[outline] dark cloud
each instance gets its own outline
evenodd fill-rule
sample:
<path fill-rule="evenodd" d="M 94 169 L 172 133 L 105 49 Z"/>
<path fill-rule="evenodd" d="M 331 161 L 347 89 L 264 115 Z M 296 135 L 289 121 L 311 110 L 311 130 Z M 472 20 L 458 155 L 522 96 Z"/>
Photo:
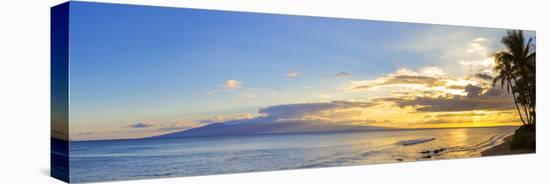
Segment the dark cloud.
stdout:
<path fill-rule="evenodd" d="M 493 80 L 493 76 L 489 75 L 491 74 L 483 73 L 478 73 L 474 75 L 474 77 L 484 80 L 488 81 L 492 81 Z"/>
<path fill-rule="evenodd" d="M 483 96 L 490 97 L 507 96 L 509 95 L 502 90 L 498 88 L 493 87 L 491 88 L 486 90 L 486 91 L 483 95 Z"/>
<path fill-rule="evenodd" d="M 323 111 L 332 109 L 353 108 L 360 108 L 369 107 L 375 105 L 375 103 L 369 102 L 362 102 L 340 101 L 331 101 L 333 102 L 312 103 L 292 104 L 278 105 L 260 109 L 259 113 L 271 118 L 281 119 L 301 117 L 305 115 L 312 114 Z"/>
<path fill-rule="evenodd" d="M 422 76 L 402 75 L 397 75 L 399 76 L 394 76 L 388 79 L 385 83 L 386 84 L 423 84 L 427 86 L 439 86 L 447 84 L 445 83 L 447 82 L 441 80 L 441 79 L 436 77 Z"/>
<path fill-rule="evenodd" d="M 473 86 L 475 85 L 468 84 L 468 85 L 464 87 L 464 91 L 468 94 L 466 95 L 472 97 L 474 96 L 478 96 L 483 92 L 483 88 L 478 86 Z"/>
<path fill-rule="evenodd" d="M 132 124 L 127 127 L 128 128 L 146 128 L 153 127 L 154 125 L 146 123 L 141 122 L 137 122 L 139 123 Z"/>
<path fill-rule="evenodd" d="M 460 90 L 462 90 L 464 89 L 464 86 L 458 85 L 451 85 L 446 87 L 449 89 Z"/>
<path fill-rule="evenodd" d="M 427 76 L 407 75 L 392 75 L 387 77 L 382 81 L 384 82 L 361 85 L 354 86 L 353 89 L 366 89 L 378 86 L 386 85 L 399 84 L 419 84 L 424 85 L 430 87 L 438 86 L 442 86 L 446 84 L 446 83 L 442 78 L 436 77 Z"/>
<path fill-rule="evenodd" d="M 373 102 L 392 102 L 401 107 L 414 107 L 416 111 L 427 112 L 445 112 L 479 110 L 501 110 L 514 108 L 512 96 L 503 93 L 503 91 L 496 87 L 486 87 L 469 84 L 465 86 L 454 85 L 452 86 L 447 86 L 448 89 L 463 89 L 467 96 L 454 95 L 440 96 L 434 96 L 432 91 L 421 91 L 423 95 L 403 93 L 405 97 L 390 97 L 374 99 Z"/>
<path fill-rule="evenodd" d="M 387 101 L 395 103 L 398 107 L 415 107 L 416 111 L 427 112 L 438 112 L 459 111 L 482 110 L 500 110 L 513 108 L 513 103 L 512 99 L 506 96 L 497 97 L 475 96 L 460 96 L 456 95 L 451 97 L 438 97 L 434 98 L 430 97 L 416 97 L 411 99 L 397 98 L 386 98 L 378 99 L 378 101 Z"/>
<path fill-rule="evenodd" d="M 347 72 L 340 72 L 335 75 L 337 77 L 347 77 L 351 76 L 351 74 Z"/>

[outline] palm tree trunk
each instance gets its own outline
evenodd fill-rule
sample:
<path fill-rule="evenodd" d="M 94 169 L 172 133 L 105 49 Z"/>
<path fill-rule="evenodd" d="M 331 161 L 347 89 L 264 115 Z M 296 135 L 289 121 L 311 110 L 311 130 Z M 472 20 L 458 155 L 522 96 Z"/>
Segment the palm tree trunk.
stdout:
<path fill-rule="evenodd" d="M 508 82 L 509 87 L 512 89 L 512 93 L 514 101 L 514 103 L 519 114 L 521 120 L 523 124 L 527 127 L 528 127 L 528 126 L 523 118 L 523 116 L 516 99 L 515 90 L 513 88 L 510 80 L 507 80 Z"/>
<path fill-rule="evenodd" d="M 524 105 L 522 105 L 523 110 L 525 114 L 525 119 L 526 117 L 527 124 L 531 124 L 531 120 L 530 117 L 531 119 L 530 113 L 526 106 Z"/>
<path fill-rule="evenodd" d="M 534 126 L 536 122 L 535 118 L 536 120 L 536 114 L 535 109 L 536 108 L 532 107 L 532 115 L 531 113 L 532 117 L 532 123 Z"/>
<path fill-rule="evenodd" d="M 527 123 L 524 122 L 524 124 L 531 124 L 532 123 L 531 118 L 531 113 L 526 106 L 527 105 L 521 105 L 525 114 L 525 118 L 527 122 Z M 525 96 L 525 91 L 520 89 L 521 90 L 517 93 L 523 98 L 521 99 L 527 100 L 527 98 Z M 514 95 L 514 100 L 516 104 L 516 106 L 518 106 L 517 103 L 515 96 L 515 91 L 513 87 L 511 87 L 512 91 L 512 92 Z M 517 77 L 512 74 L 511 78 L 514 80 L 514 84 L 517 84 Z M 511 83 L 509 80 L 509 85 L 511 85 Z M 526 102 L 526 104 L 530 104 L 528 103 Z M 515 86 L 518 87 L 520 86 Z M 521 117 L 521 112 L 520 115 Z"/>

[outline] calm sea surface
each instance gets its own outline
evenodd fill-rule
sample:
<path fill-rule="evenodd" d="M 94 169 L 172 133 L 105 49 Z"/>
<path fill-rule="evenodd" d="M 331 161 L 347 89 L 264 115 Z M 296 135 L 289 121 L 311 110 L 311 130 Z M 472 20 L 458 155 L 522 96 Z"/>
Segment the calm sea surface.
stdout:
<path fill-rule="evenodd" d="M 102 141 L 70 142 L 70 172 L 71 182 L 87 182 L 113 180 L 139 179 L 163 177 L 207 175 L 211 174 L 308 168 L 355 165 L 409 161 L 453 158 L 476 157 L 480 156 L 480 152 L 500 142 L 503 137 L 513 133 L 515 127 L 498 127 L 494 128 L 472 128 L 384 131 L 336 133 L 290 134 L 250 136 L 184 138 Z M 437 138 L 429 142 L 406 146 L 399 144 L 401 140 L 424 139 L 433 137 Z M 441 150 L 436 154 L 432 150 Z"/>

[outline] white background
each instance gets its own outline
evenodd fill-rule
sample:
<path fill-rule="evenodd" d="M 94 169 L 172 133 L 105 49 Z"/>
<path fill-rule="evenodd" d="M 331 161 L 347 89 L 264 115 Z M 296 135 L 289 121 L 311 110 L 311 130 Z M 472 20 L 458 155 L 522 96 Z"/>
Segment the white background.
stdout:
<path fill-rule="evenodd" d="M 293 14 L 428 23 L 528 29 L 537 30 L 538 74 L 538 149 L 536 154 L 527 155 L 406 163 L 269 172 L 133 181 L 119 183 L 235 183 L 244 184 L 271 183 L 276 184 L 291 183 L 444 183 L 548 183 L 548 179 L 550 155 L 548 146 L 550 131 L 550 110 L 548 81 L 550 80 L 548 48 L 550 31 L 550 6 L 545 4 L 543 0 L 495 0 L 462 0 L 450 2 L 443 0 L 400 0 L 352 1 L 334 0 L 330 1 L 264 0 L 238 0 L 226 1 L 204 0 L 190 1 L 178 0 L 102 0 L 108 2 L 130 3 L 215 9 Z M 63 183 L 49 177 L 49 7 L 63 2 L 59 0 L 11 1 L 0 1 L 0 183 Z"/>

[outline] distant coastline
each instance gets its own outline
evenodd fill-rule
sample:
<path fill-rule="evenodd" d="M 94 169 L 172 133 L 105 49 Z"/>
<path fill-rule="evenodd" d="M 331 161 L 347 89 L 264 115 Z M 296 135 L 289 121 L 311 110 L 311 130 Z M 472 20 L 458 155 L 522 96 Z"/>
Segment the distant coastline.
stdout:
<path fill-rule="evenodd" d="M 351 132 L 349 133 L 356 132 L 387 131 L 404 131 L 423 130 L 446 129 L 451 129 L 474 128 L 485 128 L 508 127 L 519 127 L 517 126 L 486 126 L 484 127 L 452 127 L 430 128 L 389 128 L 380 129 L 362 130 L 358 130 L 336 131 L 332 131 L 310 132 L 299 132 L 277 133 L 260 133 L 256 134 L 236 135 L 223 135 L 201 136 L 197 136 L 179 137 L 182 138 L 186 138 L 207 137 L 225 137 L 248 136 L 253 136 L 274 135 L 297 134 L 305 134 L 328 133 L 334 133 Z M 172 138 L 165 138 L 157 137 L 162 135 L 153 136 L 140 138 L 118 139 L 111 139 L 89 140 L 71 140 L 68 142 L 85 142 L 106 141 L 117 141 L 132 140 L 155 139 L 174 139 Z M 183 130 L 186 131 L 188 130 Z M 166 134 L 161 134 L 164 135 Z"/>

